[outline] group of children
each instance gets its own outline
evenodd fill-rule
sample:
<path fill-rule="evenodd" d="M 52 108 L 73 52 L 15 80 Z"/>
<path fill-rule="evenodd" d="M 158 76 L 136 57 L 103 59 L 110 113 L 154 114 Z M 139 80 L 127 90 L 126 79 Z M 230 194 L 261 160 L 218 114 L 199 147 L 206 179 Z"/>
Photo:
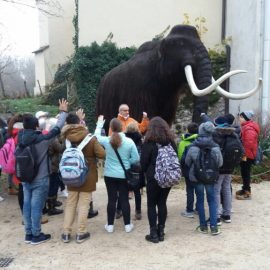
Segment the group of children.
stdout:
<path fill-rule="evenodd" d="M 251 199 L 250 179 L 251 167 L 254 162 L 258 148 L 258 139 L 260 130 L 258 124 L 252 120 L 254 115 L 252 111 L 247 111 L 239 114 L 239 118 L 240 126 L 234 125 L 234 116 L 230 114 L 218 117 L 212 121 L 205 113 L 200 116 L 203 123 L 199 126 L 195 123 L 188 124 L 188 133 L 183 135 L 178 150 L 178 155 L 181 162 L 182 170 L 186 183 L 187 203 L 186 208 L 180 215 L 189 218 L 193 218 L 196 212 L 199 216 L 200 224 L 196 230 L 202 233 L 208 233 L 208 224 L 210 224 L 210 230 L 212 235 L 220 234 L 220 230 L 221 220 L 226 223 L 231 223 L 232 195 L 232 190 L 231 186 L 232 174 L 236 166 L 240 165 L 243 181 L 243 185 L 242 189 L 236 192 L 236 199 L 242 200 Z M 209 209 L 209 219 L 205 219 L 204 202 L 204 189 L 206 193 Z M 196 204 L 194 197 L 194 191 L 196 195 Z"/>
<path fill-rule="evenodd" d="M 126 232 L 131 232 L 135 226 L 131 223 L 128 196 L 130 189 L 127 184 L 125 174 L 116 153 L 118 151 L 127 170 L 131 163 L 140 161 L 142 169 L 142 178 L 139 187 L 131 190 L 135 193 L 136 207 L 135 211 L 137 220 L 141 220 L 141 199 L 140 188 L 143 184 L 146 175 L 147 203 L 147 213 L 150 231 L 145 238 L 149 242 L 157 243 L 164 240 L 164 231 L 167 214 L 167 199 L 171 188 L 160 188 L 155 178 L 155 165 L 158 153 L 158 145 L 164 146 L 171 144 L 173 148 L 178 154 L 183 176 L 185 177 L 187 198 L 186 208 L 180 215 L 191 219 L 198 212 L 200 223 L 196 231 L 203 233 L 208 233 L 208 224 L 212 235 L 216 235 L 220 233 L 221 220 L 227 223 L 231 222 L 232 196 L 231 175 L 236 165 L 240 164 L 243 181 L 243 186 L 241 190 L 236 192 L 236 199 L 251 199 L 250 181 L 251 167 L 255 158 L 258 146 L 259 126 L 252 119 L 254 115 L 251 111 L 242 112 L 239 116 L 240 126 L 233 125 L 234 117 L 230 114 L 211 119 L 205 114 L 201 115 L 202 124 L 190 123 L 188 127 L 188 133 L 182 135 L 178 150 L 174 141 L 174 135 L 165 121 L 159 117 L 154 117 L 149 121 L 145 112 L 143 116 L 142 124 L 129 117 L 129 108 L 125 103 L 119 106 L 119 115 L 110 122 L 110 137 L 102 136 L 103 119 L 99 118 L 94 136 L 82 151 L 90 169 L 85 182 L 81 187 L 68 187 L 68 195 L 64 216 L 63 232 L 61 236 L 62 241 L 66 243 L 71 241 L 72 228 L 77 208 L 78 212 L 78 223 L 76 237 L 77 243 L 81 243 L 90 237 L 87 226 L 87 218 L 97 215 L 93 208 L 92 192 L 96 191 L 96 183 L 98 178 L 96 163 L 97 158 L 105 159 L 104 177 L 108 195 L 106 231 L 111 234 L 114 230 L 114 219 L 123 215 Z M 44 115 L 33 116 L 28 114 L 12 120 L 10 136 L 14 138 L 16 145 L 26 146 L 30 144 L 35 144 L 37 161 L 39 168 L 33 183 L 19 182 L 13 171 L 13 180 L 20 185 L 18 199 L 22 213 L 25 229 L 25 243 L 40 244 L 50 239 L 52 235 L 41 233 L 42 214 L 46 201 L 50 215 L 61 214 L 62 210 L 55 208 L 61 204 L 56 200 L 58 188 L 64 189 L 59 172 L 59 163 L 61 154 L 65 148 L 65 143 L 58 142 L 60 131 L 62 140 L 68 140 L 74 146 L 78 146 L 88 134 L 84 121 L 84 114 L 81 109 L 76 113 L 67 113 L 67 103 L 64 99 L 59 104 L 60 115 L 52 121 L 44 121 Z M 204 199 L 205 189 L 209 208 L 209 220 L 205 218 Z M 22 123 L 15 134 L 16 123 Z M 144 131 L 144 136 L 143 144 L 141 135 Z M 3 157 L 2 147 L 0 153 Z M 47 157 L 48 153 L 52 163 Z"/>

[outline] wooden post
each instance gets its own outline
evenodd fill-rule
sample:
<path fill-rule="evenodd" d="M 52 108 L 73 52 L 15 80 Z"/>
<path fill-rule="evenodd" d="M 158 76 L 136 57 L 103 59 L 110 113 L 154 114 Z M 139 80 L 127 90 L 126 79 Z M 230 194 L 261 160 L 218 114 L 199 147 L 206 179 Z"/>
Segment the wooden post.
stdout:
<path fill-rule="evenodd" d="M 38 86 L 39 86 L 40 94 L 43 95 L 43 94 L 40 84 L 39 80 L 37 80 Z"/>

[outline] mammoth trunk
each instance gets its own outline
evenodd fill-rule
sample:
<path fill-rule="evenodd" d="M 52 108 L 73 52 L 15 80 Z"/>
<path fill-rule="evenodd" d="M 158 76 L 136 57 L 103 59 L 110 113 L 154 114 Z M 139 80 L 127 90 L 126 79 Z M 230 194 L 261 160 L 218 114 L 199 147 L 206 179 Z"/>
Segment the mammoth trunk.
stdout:
<path fill-rule="evenodd" d="M 201 44 L 197 49 L 196 55 L 198 55 L 199 56 L 197 62 L 197 67 L 195 71 L 195 76 L 196 84 L 199 89 L 203 89 L 211 85 L 212 79 L 212 75 L 211 62 L 208 53 L 203 45 Z M 194 96 L 194 101 L 193 112 L 192 121 L 197 123 L 201 122 L 200 115 L 202 113 L 207 113 L 208 107 L 208 95 L 199 97 Z"/>

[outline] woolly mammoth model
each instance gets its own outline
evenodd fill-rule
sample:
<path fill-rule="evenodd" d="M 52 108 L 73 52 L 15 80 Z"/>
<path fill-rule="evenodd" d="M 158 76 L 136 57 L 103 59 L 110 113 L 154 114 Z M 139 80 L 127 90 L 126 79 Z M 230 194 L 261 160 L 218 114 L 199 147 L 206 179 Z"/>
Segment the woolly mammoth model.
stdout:
<path fill-rule="evenodd" d="M 225 97 L 233 99 L 241 99 L 249 97 L 259 89 L 261 81 L 259 81 L 258 86 L 249 92 L 242 94 L 231 94 L 219 87 L 222 82 L 231 76 L 246 71 L 232 71 L 224 75 L 215 82 L 212 76 L 211 63 L 207 50 L 201 41 L 195 28 L 191 26 L 183 25 L 178 25 L 173 27 L 168 36 L 160 41 L 147 42 L 142 44 L 134 56 L 129 60 L 114 68 L 104 76 L 99 87 L 97 95 L 97 114 L 103 114 L 108 123 L 110 119 L 117 116 L 119 104 L 128 104 L 131 116 L 140 122 L 143 111 L 147 112 L 149 117 L 160 116 L 163 118 L 171 125 L 174 120 L 180 94 L 183 90 L 184 84 L 188 83 L 191 90 L 194 96 L 193 115 L 193 120 L 198 122 L 201 112 L 207 112 L 208 106 L 208 94 L 214 90 Z"/>

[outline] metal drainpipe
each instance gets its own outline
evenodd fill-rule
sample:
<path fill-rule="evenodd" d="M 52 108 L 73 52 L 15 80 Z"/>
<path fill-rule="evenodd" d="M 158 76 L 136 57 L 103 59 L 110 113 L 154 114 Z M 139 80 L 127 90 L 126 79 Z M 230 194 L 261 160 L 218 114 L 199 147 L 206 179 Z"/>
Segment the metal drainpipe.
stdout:
<path fill-rule="evenodd" d="M 226 35 L 226 18 L 227 6 L 227 2 L 228 1 L 224 0 L 222 2 L 222 24 L 221 41 L 222 41 L 225 39 Z M 228 72 L 230 71 L 231 63 L 231 49 L 229 45 L 226 45 L 226 72 Z M 225 98 L 225 114 L 229 113 L 229 99 Z M 230 81 L 228 78 L 225 82 L 225 87 L 223 88 L 229 92 L 230 85 Z"/>
<path fill-rule="evenodd" d="M 264 21 L 263 38 L 264 36 L 263 45 L 263 79 L 262 100 L 262 116 L 263 114 L 262 123 L 265 124 L 269 119 L 269 114 L 268 110 L 269 104 L 269 96 L 270 86 L 269 82 L 270 72 L 270 15 L 269 17 L 270 11 L 270 1 L 268 0 L 264 0 Z"/>

